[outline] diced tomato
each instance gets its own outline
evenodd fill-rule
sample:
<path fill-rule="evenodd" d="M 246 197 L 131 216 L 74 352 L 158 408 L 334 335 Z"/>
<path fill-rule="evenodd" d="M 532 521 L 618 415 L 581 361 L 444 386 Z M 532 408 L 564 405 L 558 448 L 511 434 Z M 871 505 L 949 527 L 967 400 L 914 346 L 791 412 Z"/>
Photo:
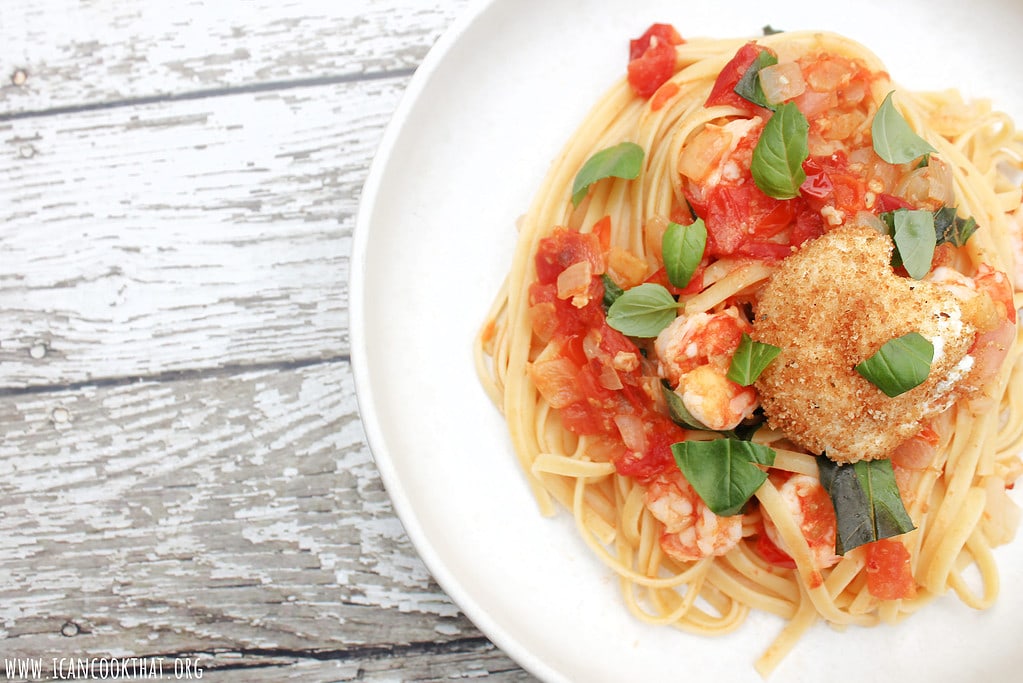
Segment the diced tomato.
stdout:
<path fill-rule="evenodd" d="M 866 561 L 867 587 L 870 594 L 882 600 L 892 600 L 915 597 L 916 586 L 912 573 L 909 550 L 899 541 L 894 539 L 883 539 L 866 545 L 867 557 Z"/>
<path fill-rule="evenodd" d="M 611 233 L 612 225 L 610 216 L 605 216 L 594 223 L 591 233 L 597 236 L 602 252 L 606 253 L 610 248 Z"/>
<path fill-rule="evenodd" d="M 674 97 L 679 93 L 680 88 L 675 82 L 667 82 L 659 87 L 650 100 L 650 105 L 651 111 L 658 111 Z"/>
<path fill-rule="evenodd" d="M 749 111 L 753 111 L 760 108 L 736 94 L 734 89 L 742 77 L 757 58 L 760 53 L 768 49 L 753 42 L 748 42 L 739 49 L 736 54 L 723 68 L 713 86 L 705 106 L 729 105 Z"/>
<path fill-rule="evenodd" d="M 823 220 L 819 212 L 811 210 L 808 206 L 798 214 L 795 222 L 792 227 L 789 241 L 792 247 L 798 247 L 807 241 L 823 235 L 825 231 Z"/>
<path fill-rule="evenodd" d="M 639 97 L 649 98 L 674 74 L 676 66 L 676 57 L 675 46 L 684 42 L 680 35 L 671 25 L 654 23 L 641 37 L 630 41 L 630 58 L 627 69 L 629 85 Z"/>
<path fill-rule="evenodd" d="M 535 258 L 538 281 L 543 284 L 550 284 L 556 282 L 558 276 L 569 266 L 585 260 L 589 260 L 594 276 L 604 272 L 605 265 L 599 237 L 592 233 L 581 233 L 563 228 L 557 228 L 550 236 L 541 240 Z"/>
<path fill-rule="evenodd" d="M 833 192 L 834 187 L 829 176 L 817 159 L 810 157 L 803 164 L 803 168 L 806 175 L 806 179 L 800 187 L 800 194 L 805 197 L 812 197 L 823 200 L 830 196 Z"/>
<path fill-rule="evenodd" d="M 852 217 L 858 212 L 866 209 L 866 184 L 862 175 L 850 171 L 845 153 L 837 152 L 829 156 L 809 157 L 802 166 L 808 177 L 800 187 L 800 194 L 817 213 L 827 205 L 848 217 Z"/>
<path fill-rule="evenodd" d="M 884 213 L 902 208 L 910 209 L 914 208 L 909 202 L 899 197 L 885 193 L 881 193 L 877 195 L 875 203 L 875 211 L 879 214 Z"/>
<path fill-rule="evenodd" d="M 685 440 L 685 431 L 665 416 L 654 412 L 649 412 L 642 417 L 648 425 L 647 451 L 642 454 L 626 452 L 614 462 L 618 474 L 634 477 L 642 481 L 647 481 L 676 466 L 671 450 L 671 444 Z"/>
<path fill-rule="evenodd" d="M 674 27 L 670 24 L 658 23 L 653 23 L 639 38 L 630 40 L 630 49 L 629 60 L 633 61 L 642 57 L 645 52 L 649 49 L 655 37 L 657 41 L 667 43 L 671 45 L 678 45 L 684 43 L 683 39 Z"/>
<path fill-rule="evenodd" d="M 792 569 L 796 568 L 796 563 L 790 556 L 773 543 L 765 531 L 761 530 L 757 535 L 756 541 L 753 547 L 756 553 L 767 562 L 776 566 L 783 568 Z"/>
<path fill-rule="evenodd" d="M 800 527 L 803 534 L 812 547 L 824 541 L 833 546 L 836 529 L 836 516 L 831 498 L 822 486 L 816 486 L 804 495 L 799 496 L 799 503 L 802 519 Z"/>
<path fill-rule="evenodd" d="M 799 207 L 796 200 L 778 200 L 765 195 L 749 178 L 737 184 L 721 183 L 706 190 L 704 206 L 699 206 L 695 199 L 691 200 L 695 210 L 704 220 L 708 233 L 705 253 L 709 256 L 725 256 L 738 254 L 757 255 L 741 248 L 752 241 L 762 243 L 778 234 L 790 225 L 795 218 Z M 787 244 L 782 246 L 781 253 L 786 256 L 789 251 Z"/>

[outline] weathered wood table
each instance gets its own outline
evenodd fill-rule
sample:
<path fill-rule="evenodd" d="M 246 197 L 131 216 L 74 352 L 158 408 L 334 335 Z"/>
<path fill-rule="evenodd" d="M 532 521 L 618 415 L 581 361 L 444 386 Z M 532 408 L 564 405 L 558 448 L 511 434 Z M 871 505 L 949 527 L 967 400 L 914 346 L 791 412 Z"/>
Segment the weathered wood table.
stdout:
<path fill-rule="evenodd" d="M 348 260 L 360 191 L 380 136 L 412 73 L 436 39 L 465 6 L 465 0 L 390 0 L 290 1 L 6 0 L 0 10 L 0 651 L 0 675 L 16 679 L 91 674 L 135 658 L 141 672 L 219 680 L 430 680 L 484 676 L 503 681 L 530 679 L 482 635 L 432 581 L 390 507 L 360 427 L 349 360 L 347 298 Z"/>

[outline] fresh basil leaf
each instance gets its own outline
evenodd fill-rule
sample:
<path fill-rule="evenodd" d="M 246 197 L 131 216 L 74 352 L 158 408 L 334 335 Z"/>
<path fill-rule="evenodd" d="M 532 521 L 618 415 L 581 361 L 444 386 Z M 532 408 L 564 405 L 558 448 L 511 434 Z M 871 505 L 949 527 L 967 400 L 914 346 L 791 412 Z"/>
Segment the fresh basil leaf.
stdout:
<path fill-rule="evenodd" d="M 915 527 L 902 502 L 890 460 L 859 461 L 854 464 L 839 465 L 823 454 L 817 458 L 819 477 L 822 485 L 832 499 L 837 521 L 836 554 L 841 555 L 861 545 L 912 531 Z"/>
<path fill-rule="evenodd" d="M 740 343 L 732 358 L 727 375 L 728 379 L 744 387 L 753 384 L 763 371 L 781 352 L 781 348 L 770 344 L 754 341 L 748 334 L 743 333 Z"/>
<path fill-rule="evenodd" d="M 671 419 L 677 424 L 688 429 L 703 431 L 714 431 L 695 418 L 686 407 L 682 399 L 670 386 L 666 380 L 662 380 L 661 385 L 662 394 L 665 400 Z"/>
<path fill-rule="evenodd" d="M 795 198 L 807 176 L 802 165 L 808 157 L 808 137 L 809 125 L 807 120 L 794 103 L 789 102 L 779 106 L 765 125 L 752 155 L 751 170 L 756 185 L 768 196 L 779 199 Z"/>
<path fill-rule="evenodd" d="M 707 441 L 685 441 L 673 444 L 671 448 L 676 463 L 683 475 L 711 511 L 720 516 L 737 515 L 767 477 L 767 473 L 757 465 L 773 466 L 776 451 L 765 446 L 747 441 L 726 438 Z"/>
<path fill-rule="evenodd" d="M 762 27 L 762 32 L 764 36 L 768 36 L 773 35 L 785 32 L 781 29 L 775 29 L 769 24 Z"/>
<path fill-rule="evenodd" d="M 572 202 L 575 207 L 584 199 L 591 185 L 600 180 L 610 177 L 615 177 L 625 179 L 635 179 L 640 173 L 644 156 L 644 149 L 637 144 L 630 142 L 623 142 L 598 152 L 588 159 L 577 174 L 574 180 L 572 190 Z"/>
<path fill-rule="evenodd" d="M 691 224 L 686 226 L 670 222 L 662 238 L 662 256 L 666 273 L 669 281 L 674 287 L 683 288 L 688 285 L 702 260 L 707 240 L 707 232 L 703 219 L 697 219 Z"/>
<path fill-rule="evenodd" d="M 749 67 L 739 80 L 733 89 L 736 94 L 754 104 L 773 110 L 775 107 L 768 103 L 759 78 L 759 71 L 765 67 L 779 63 L 777 57 L 766 49 L 762 49 Z"/>
<path fill-rule="evenodd" d="M 674 320 L 677 314 L 678 303 L 665 287 L 653 283 L 644 283 L 623 292 L 607 310 L 607 324 L 627 336 L 638 337 L 655 337 Z"/>
<path fill-rule="evenodd" d="M 934 226 L 937 244 L 949 243 L 956 247 L 964 246 L 977 229 L 977 224 L 973 216 L 965 219 L 958 216 L 955 207 L 946 207 L 937 210 L 934 215 Z"/>
<path fill-rule="evenodd" d="M 895 397 L 921 384 L 927 379 L 933 358 L 934 348 L 932 343 L 917 332 L 912 332 L 888 341 L 870 357 L 855 366 L 855 370 L 889 397 Z"/>
<path fill-rule="evenodd" d="M 884 160 L 893 164 L 906 163 L 924 155 L 936 152 L 935 148 L 913 131 L 905 119 L 892 102 L 893 91 L 888 93 L 875 115 L 871 127 L 874 151 Z"/>
<path fill-rule="evenodd" d="M 601 275 L 604 288 L 604 293 L 602 302 L 606 312 L 610 307 L 625 291 L 620 287 L 614 281 L 606 272 Z"/>
<path fill-rule="evenodd" d="M 890 212 L 891 216 L 882 220 L 892 228 L 892 235 L 898 255 L 897 264 L 901 264 L 913 279 L 921 279 L 930 271 L 936 243 L 935 215 L 925 210 L 898 209 Z"/>

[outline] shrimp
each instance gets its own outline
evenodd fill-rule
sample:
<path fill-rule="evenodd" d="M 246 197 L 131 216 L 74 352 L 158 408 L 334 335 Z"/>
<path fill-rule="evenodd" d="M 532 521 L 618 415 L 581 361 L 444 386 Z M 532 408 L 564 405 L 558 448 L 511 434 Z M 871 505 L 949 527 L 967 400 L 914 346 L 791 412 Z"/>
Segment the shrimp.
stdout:
<path fill-rule="evenodd" d="M 753 414 L 758 405 L 757 393 L 752 387 L 743 387 L 727 378 L 728 369 L 743 333 L 750 331 L 750 325 L 739 316 L 737 309 L 733 307 L 718 313 L 700 313 L 678 316 L 657 338 L 654 344 L 661 374 L 670 384 L 692 416 L 710 429 L 721 431 L 731 429 Z"/>
<path fill-rule="evenodd" d="M 737 545 L 741 539 L 743 530 L 742 515 L 720 517 L 710 510 L 679 471 L 675 470 L 661 475 L 648 486 L 645 495 L 645 505 L 652 515 L 666 527 L 660 539 L 662 550 L 671 557 L 680 561 L 695 561 L 706 557 L 724 555 Z"/>
<path fill-rule="evenodd" d="M 983 388 L 1001 367 L 1016 335 L 1017 312 L 1013 298 L 1013 286 L 1009 276 L 981 262 L 974 277 L 969 277 L 945 266 L 935 268 L 924 279 L 941 284 L 951 291 L 962 301 L 967 312 L 974 319 L 978 332 L 968 353 L 975 361 L 966 382 L 975 389 Z"/>
<path fill-rule="evenodd" d="M 835 553 L 837 532 L 837 527 L 833 504 L 817 478 L 808 475 L 794 474 L 786 479 L 778 488 L 810 549 L 815 569 L 820 570 L 833 566 L 842 558 Z M 764 515 L 764 526 L 769 539 L 781 550 L 791 555 L 790 548 L 769 516 Z"/>

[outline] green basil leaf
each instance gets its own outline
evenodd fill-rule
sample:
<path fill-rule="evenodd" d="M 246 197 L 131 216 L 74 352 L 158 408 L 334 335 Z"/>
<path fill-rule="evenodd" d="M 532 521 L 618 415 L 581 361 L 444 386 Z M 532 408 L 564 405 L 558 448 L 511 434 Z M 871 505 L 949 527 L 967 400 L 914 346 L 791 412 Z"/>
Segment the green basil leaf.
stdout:
<path fill-rule="evenodd" d="M 702 260 L 707 240 L 707 232 L 703 219 L 697 219 L 691 224 L 686 226 L 670 222 L 662 238 L 662 256 L 666 273 L 669 281 L 674 287 L 683 288 L 688 285 Z"/>
<path fill-rule="evenodd" d="M 768 102 L 764 93 L 759 76 L 760 69 L 779 63 L 777 57 L 766 49 L 762 49 L 749 67 L 739 80 L 733 89 L 735 93 L 753 104 L 773 110 L 775 107 Z"/>
<path fill-rule="evenodd" d="M 889 397 L 895 397 L 917 386 L 925 381 L 929 373 L 934 351 L 933 344 L 917 332 L 911 332 L 887 342 L 876 352 L 872 356 L 855 366 L 855 370 Z"/>
<path fill-rule="evenodd" d="M 623 142 L 598 152 L 588 159 L 577 174 L 574 180 L 572 190 L 572 202 L 575 207 L 584 199 L 591 185 L 600 180 L 611 177 L 626 179 L 635 179 L 640 173 L 644 156 L 644 151 L 642 147 L 632 142 Z"/>
<path fill-rule="evenodd" d="M 754 341 L 748 334 L 743 333 L 739 346 L 733 356 L 727 375 L 728 379 L 744 387 L 753 384 L 763 371 L 781 352 L 781 348 L 770 344 Z"/>
<path fill-rule="evenodd" d="M 747 441 L 726 438 L 707 441 L 685 441 L 671 445 L 671 449 L 676 463 L 683 475 L 711 511 L 720 516 L 737 515 L 767 477 L 767 473 L 757 465 L 773 466 L 776 451 L 765 446 Z"/>
<path fill-rule="evenodd" d="M 666 380 L 662 380 L 661 385 L 662 394 L 665 400 L 671 419 L 677 424 L 688 429 L 703 431 L 714 431 L 695 418 L 686 407 L 682 399 L 676 392 L 672 390 Z"/>
<path fill-rule="evenodd" d="M 859 461 L 851 465 L 847 464 L 841 465 L 822 455 L 817 458 L 820 482 L 833 501 L 837 523 L 836 554 L 843 555 L 857 546 L 906 533 L 913 530 L 915 526 L 905 509 L 896 484 L 890 460 Z"/>
<path fill-rule="evenodd" d="M 762 32 L 764 36 L 768 36 L 773 35 L 785 32 L 781 29 L 775 29 L 769 24 L 762 27 Z"/>
<path fill-rule="evenodd" d="M 751 170 L 756 185 L 768 196 L 779 199 L 788 199 L 796 197 L 806 176 L 802 165 L 808 157 L 808 137 L 809 125 L 807 120 L 794 103 L 789 102 L 779 106 L 765 125 L 752 155 Z"/>
<path fill-rule="evenodd" d="M 924 155 L 937 152 L 928 142 L 916 134 L 892 102 L 893 91 L 888 93 L 875 115 L 871 127 L 874 151 L 885 161 L 895 164 L 906 163 Z"/>
<path fill-rule="evenodd" d="M 607 324 L 627 336 L 638 337 L 655 337 L 674 320 L 677 314 L 678 303 L 665 287 L 653 283 L 644 283 L 623 292 L 607 310 Z"/>
<path fill-rule="evenodd" d="M 614 281 L 607 273 L 603 273 L 601 276 L 604 287 L 604 293 L 602 301 L 605 311 L 606 312 L 610 307 L 625 291 L 620 287 Z"/>
<path fill-rule="evenodd" d="M 965 219 L 958 216 L 955 207 L 946 207 L 937 210 L 934 215 L 934 226 L 937 244 L 949 243 L 956 247 L 964 246 L 977 229 L 977 224 L 973 216 Z"/>
<path fill-rule="evenodd" d="M 898 209 L 887 213 L 882 220 L 890 226 L 898 257 L 893 265 L 901 264 L 913 279 L 922 279 L 930 270 L 936 244 L 935 215 L 925 210 Z"/>

